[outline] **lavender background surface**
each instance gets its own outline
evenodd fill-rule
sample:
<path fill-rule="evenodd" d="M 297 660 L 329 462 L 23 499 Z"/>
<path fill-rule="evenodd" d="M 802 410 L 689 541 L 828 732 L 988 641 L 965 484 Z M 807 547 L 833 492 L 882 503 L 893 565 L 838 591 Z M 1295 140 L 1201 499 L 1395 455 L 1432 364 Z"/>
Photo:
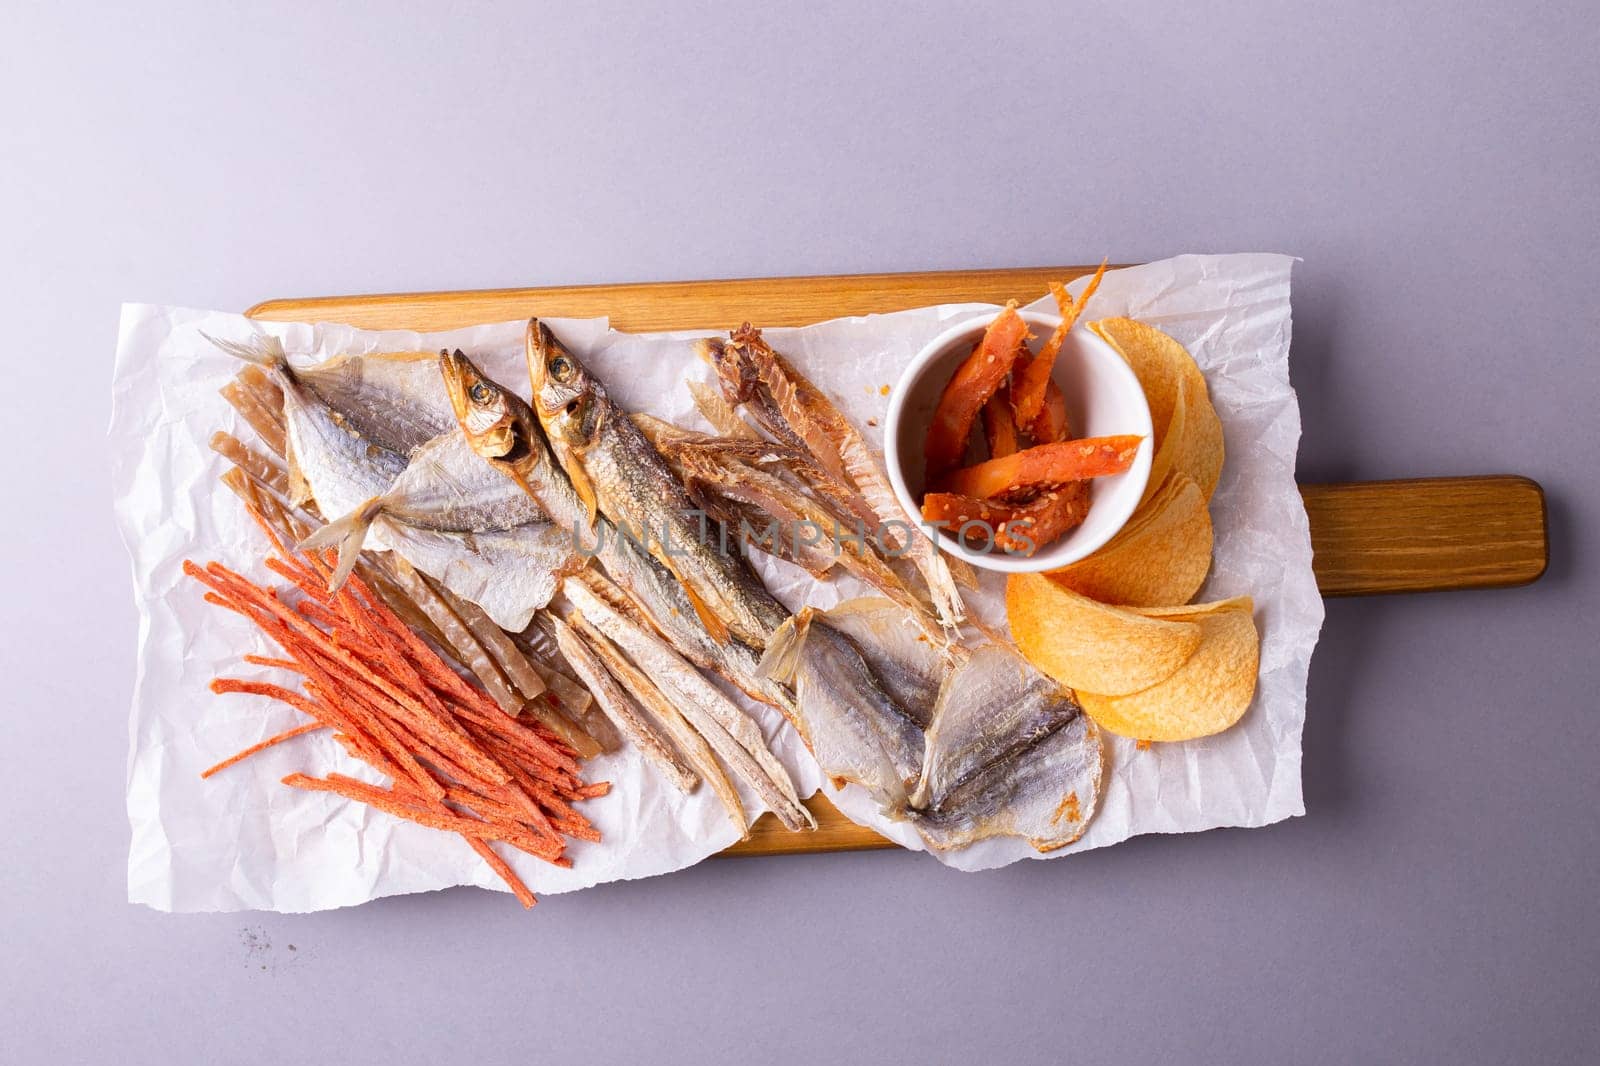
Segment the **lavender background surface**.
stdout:
<path fill-rule="evenodd" d="M 334 9 L 333 5 L 132 5 L 93 12 L 27 2 L 7 8 L 0 59 L 0 300 L 10 341 L 4 393 L 0 746 L 8 860 L 0 869 L 0 1024 L 8 1062 L 541 1061 L 555 1047 L 586 1062 L 1045 1061 L 1592 1061 L 1599 1052 L 1600 658 L 1596 653 L 1600 358 L 1600 138 L 1600 24 L 1588 4 L 1467 4 L 677 5 L 673 11 L 565 4 Z M 1302 255 L 1296 275 L 1293 371 L 1304 414 L 1302 481 L 1515 471 L 1541 480 L 1550 495 L 1552 568 L 1526 590 L 1332 602 L 1313 669 L 1304 749 L 1307 817 L 1264 830 L 1142 839 L 1081 857 L 969 876 L 896 853 L 710 862 L 671 877 L 551 899 L 527 916 L 501 895 L 463 889 L 307 917 L 169 917 L 126 904 L 123 792 L 134 635 L 125 557 L 112 529 L 104 438 L 118 309 L 123 299 L 230 308 L 294 294 L 1135 260 L 1242 248 Z M 413 150 L 412 167 L 373 164 L 399 144 Z"/>

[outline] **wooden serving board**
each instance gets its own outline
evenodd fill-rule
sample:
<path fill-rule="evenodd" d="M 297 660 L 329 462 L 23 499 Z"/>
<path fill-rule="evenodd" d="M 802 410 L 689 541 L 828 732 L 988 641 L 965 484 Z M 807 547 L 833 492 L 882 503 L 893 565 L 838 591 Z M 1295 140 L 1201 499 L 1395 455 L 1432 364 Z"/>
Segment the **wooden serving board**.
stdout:
<path fill-rule="evenodd" d="M 434 331 L 527 317 L 608 317 L 615 328 L 632 331 L 696 329 L 727 330 L 749 321 L 762 326 L 797 326 L 836 317 L 893 311 L 939 303 L 1029 301 L 1047 291 L 1048 281 L 1067 281 L 1092 271 L 1093 267 L 1048 267 L 998 270 L 602 285 L 272 300 L 257 305 L 246 313 L 261 320 L 344 323 L 362 328 Z M 1300 486 L 1309 518 L 1317 581 L 1326 596 L 1506 587 L 1533 582 L 1546 570 L 1548 550 L 1544 498 L 1540 485 L 1524 477 L 1505 475 Z M 819 823 L 815 833 L 789 833 L 767 814 L 754 825 L 750 838 L 724 854 L 775 854 L 869 849 L 895 846 L 877 834 L 851 822 L 819 794 L 806 802 Z"/>

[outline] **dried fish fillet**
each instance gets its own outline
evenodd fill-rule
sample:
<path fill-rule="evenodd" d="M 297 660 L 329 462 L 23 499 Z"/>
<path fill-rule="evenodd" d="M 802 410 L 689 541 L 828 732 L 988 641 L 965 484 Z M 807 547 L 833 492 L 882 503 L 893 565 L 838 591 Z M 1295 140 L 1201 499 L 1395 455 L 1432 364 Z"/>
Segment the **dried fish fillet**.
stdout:
<path fill-rule="evenodd" d="M 670 784 L 686 795 L 698 785 L 698 777 L 667 739 L 659 734 L 637 705 L 611 675 L 598 655 L 572 628 L 557 619 L 556 636 L 564 655 L 616 726 Z"/>
<path fill-rule="evenodd" d="M 759 331 L 747 323 L 726 342 L 713 341 L 700 349 L 716 371 L 726 401 L 745 405 L 765 430 L 777 438 L 806 448 L 837 483 L 854 491 L 865 503 L 884 539 L 907 554 L 923 577 L 941 623 L 953 629 L 966 617 L 953 569 L 924 532 L 902 510 L 869 444 L 829 399 L 767 344 Z"/>
<path fill-rule="evenodd" d="M 1103 768 L 1100 734 L 1068 690 L 1036 670 L 1008 646 L 992 643 L 977 649 L 943 685 L 928 732 L 921 778 L 911 796 L 908 814 L 929 846 L 945 851 L 997 835 L 1022 836 L 1042 852 L 1063 846 L 1080 837 L 1098 801 Z"/>
<path fill-rule="evenodd" d="M 566 581 L 563 594 L 584 617 L 619 647 L 669 697 L 735 774 L 749 785 L 788 829 L 815 827 L 814 819 L 801 803 L 787 771 L 769 749 L 757 723 L 656 636 L 624 617 L 577 579 Z"/>
<path fill-rule="evenodd" d="M 574 613 L 571 620 L 573 627 L 582 635 L 616 680 L 668 735 L 694 771 L 711 787 L 743 840 L 748 837 L 749 829 L 743 807 L 737 792 L 722 770 L 711 747 L 647 675 L 632 664 L 619 648 L 583 618 L 582 613 Z"/>
<path fill-rule="evenodd" d="M 837 783 L 854 783 L 866 789 L 886 813 L 897 814 L 904 806 L 921 770 L 924 746 L 923 727 L 938 687 L 941 659 L 906 621 L 904 613 L 887 600 L 851 601 L 826 613 L 805 608 L 772 639 L 763 666 L 795 688 L 802 734 L 822 770 Z M 896 627 L 911 635 L 901 640 Z"/>
<path fill-rule="evenodd" d="M 481 607 L 499 627 L 513 633 L 525 628 L 536 611 L 548 604 L 563 577 L 581 567 L 581 558 L 574 556 L 570 531 L 549 522 L 530 523 L 511 530 L 464 534 L 439 532 L 393 523 L 380 516 L 374 524 L 390 548 L 456 595 Z"/>

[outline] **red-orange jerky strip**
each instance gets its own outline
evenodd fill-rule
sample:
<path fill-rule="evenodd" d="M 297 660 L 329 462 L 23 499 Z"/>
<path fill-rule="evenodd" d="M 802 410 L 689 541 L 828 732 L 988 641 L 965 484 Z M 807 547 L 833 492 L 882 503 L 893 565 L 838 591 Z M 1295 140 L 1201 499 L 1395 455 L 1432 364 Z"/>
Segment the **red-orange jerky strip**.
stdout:
<path fill-rule="evenodd" d="M 215 764 L 201 773 L 201 778 L 206 779 L 274 745 L 304 734 L 327 728 L 324 723 L 315 721 L 291 728 L 250 746 Z"/>

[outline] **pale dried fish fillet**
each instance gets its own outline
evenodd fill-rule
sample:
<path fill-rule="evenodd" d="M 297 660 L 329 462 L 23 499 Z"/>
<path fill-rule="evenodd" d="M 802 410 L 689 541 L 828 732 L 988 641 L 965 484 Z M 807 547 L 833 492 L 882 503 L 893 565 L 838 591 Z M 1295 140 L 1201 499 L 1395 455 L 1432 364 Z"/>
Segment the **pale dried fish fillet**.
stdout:
<path fill-rule="evenodd" d="M 749 831 L 743 807 L 737 792 L 723 772 L 710 746 L 658 687 L 640 670 L 603 634 L 596 629 L 579 613 L 573 613 L 570 622 L 583 635 L 614 677 L 642 708 L 666 731 L 690 765 L 712 789 L 743 839 L 748 837 Z"/>
<path fill-rule="evenodd" d="M 930 642 L 915 621 L 896 603 L 884 598 L 864 597 L 839 603 L 822 615 L 829 627 L 851 639 L 859 648 L 885 690 L 921 730 L 929 726 L 943 679 L 965 656 L 959 648 Z"/>
<path fill-rule="evenodd" d="M 680 755 L 646 718 L 639 707 L 610 674 L 601 659 L 579 634 L 558 619 L 555 623 L 557 640 L 567 660 L 620 731 L 662 775 L 669 783 L 685 794 L 691 793 L 698 783 L 698 777 Z"/>
<path fill-rule="evenodd" d="M 248 365 L 239 370 L 231 381 L 218 391 L 252 428 L 273 454 L 283 458 L 286 446 L 286 429 L 283 419 L 283 393 L 260 366 Z"/>
<path fill-rule="evenodd" d="M 914 786 L 923 761 L 923 724 L 926 719 L 928 693 L 937 691 L 942 658 L 912 649 L 927 642 L 894 640 L 888 652 L 874 640 L 856 640 L 845 631 L 872 638 L 892 624 L 888 618 L 905 614 L 887 600 L 855 601 L 825 613 L 806 608 L 775 635 L 762 665 L 777 677 L 794 685 L 802 734 L 823 772 L 837 784 L 852 783 L 863 787 L 887 814 L 898 816 Z M 836 613 L 844 620 L 842 629 L 831 624 Z"/>
<path fill-rule="evenodd" d="M 375 524 L 390 548 L 458 596 L 477 604 L 499 627 L 513 633 L 524 629 L 536 611 L 548 604 L 562 578 L 582 566 L 571 550 L 571 533 L 552 523 L 530 523 L 511 530 L 464 534 L 436 532 L 391 522 L 380 516 Z"/>
<path fill-rule="evenodd" d="M 1083 835 L 1098 804 L 1104 775 L 1103 746 L 1098 728 L 1088 716 L 1080 714 L 1006 763 L 968 781 L 947 797 L 945 806 L 935 811 L 909 811 L 909 817 L 926 844 L 941 852 L 962 848 L 984 839 L 1000 836 L 1020 837 L 1041 853 L 1070 845 Z"/>
<path fill-rule="evenodd" d="M 546 692 L 543 680 L 506 633 L 492 622 L 476 605 L 461 599 L 430 582 L 430 586 L 445 600 L 481 645 L 524 700 L 534 700 Z"/>
<path fill-rule="evenodd" d="M 466 624 L 432 585 L 404 558 L 385 560 L 384 570 L 442 634 L 448 647 L 453 650 L 459 661 L 484 687 L 496 704 L 508 715 L 517 716 L 522 709 L 523 702 L 486 648 L 480 643 Z"/>
<path fill-rule="evenodd" d="M 677 706 L 736 775 L 750 786 L 788 829 L 815 828 L 815 821 L 801 803 L 786 769 L 771 752 L 756 722 L 651 632 L 623 617 L 578 580 L 568 580 L 563 589 L 565 596 L 598 629 L 623 650 Z"/>
<path fill-rule="evenodd" d="M 209 443 L 211 449 L 237 467 L 251 480 L 270 486 L 277 492 L 287 495 L 288 487 L 287 472 L 280 463 L 266 455 L 252 450 L 236 437 L 226 432 L 218 431 L 211 436 Z"/>

